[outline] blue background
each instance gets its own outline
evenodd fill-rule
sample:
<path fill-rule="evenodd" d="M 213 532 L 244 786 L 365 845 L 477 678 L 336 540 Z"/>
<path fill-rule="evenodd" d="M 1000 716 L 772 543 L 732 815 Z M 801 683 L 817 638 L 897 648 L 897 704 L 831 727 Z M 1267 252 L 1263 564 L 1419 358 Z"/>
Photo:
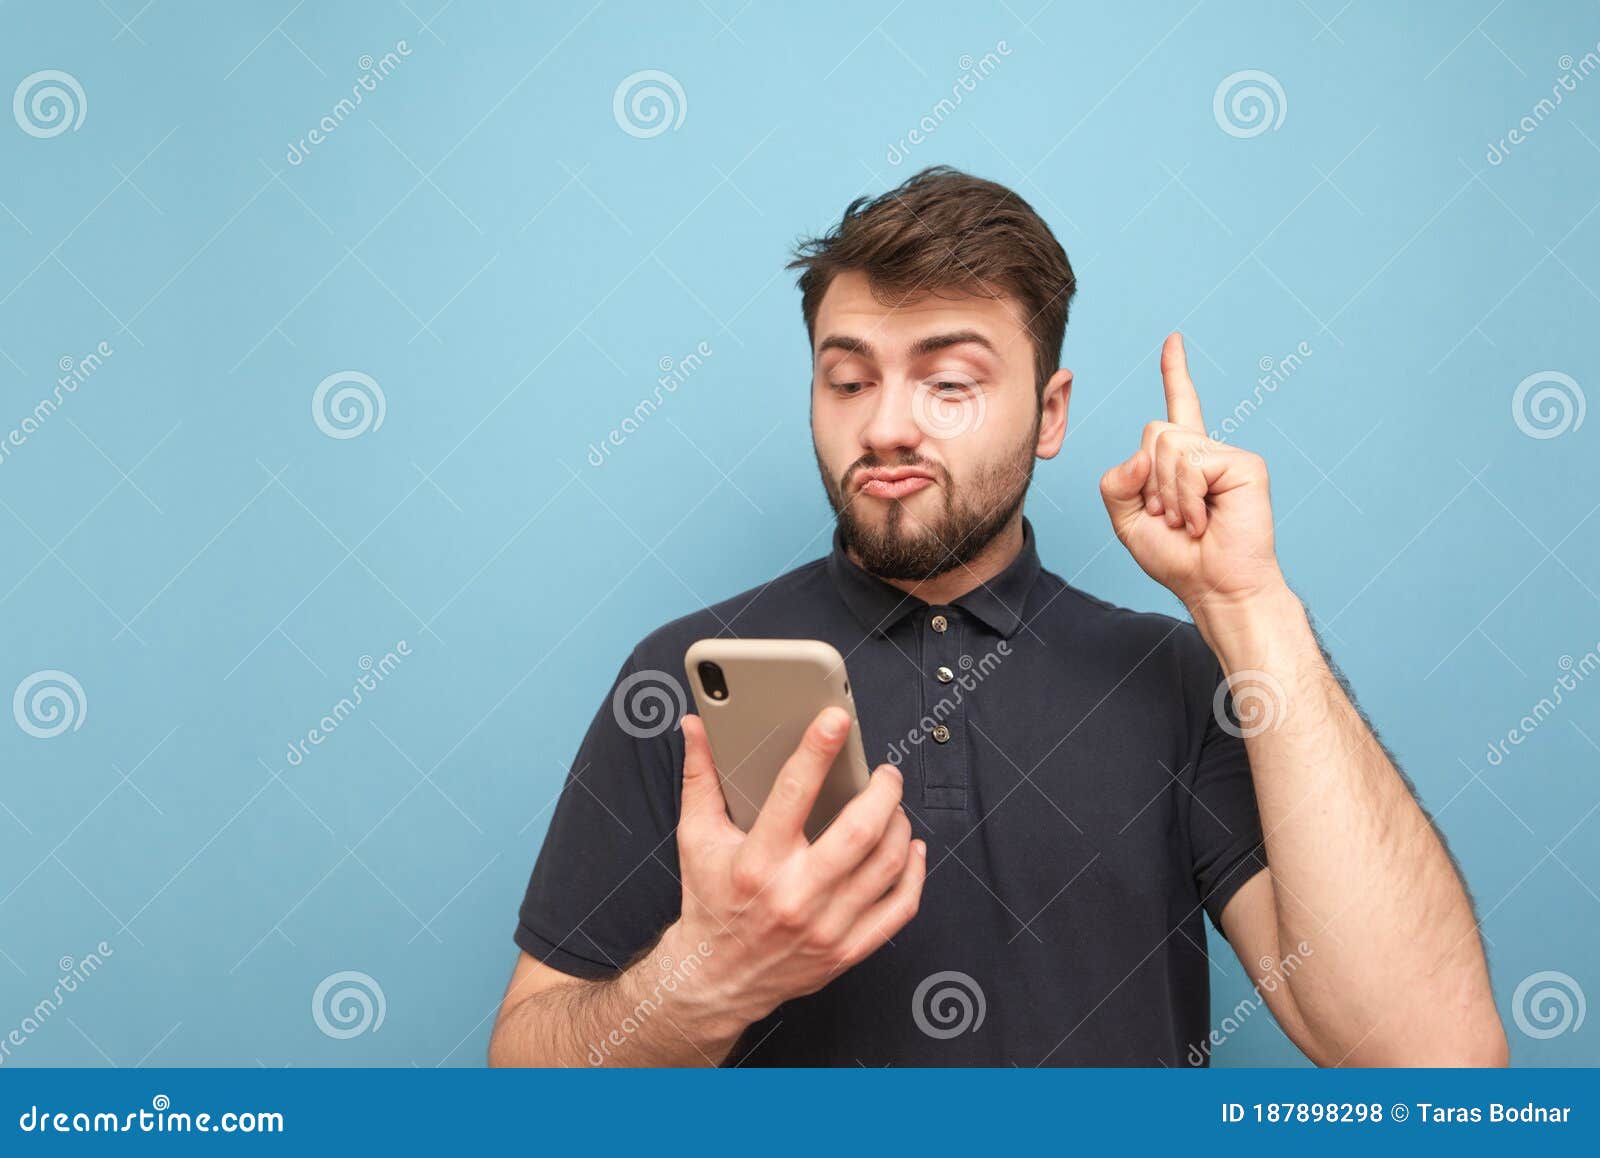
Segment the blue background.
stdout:
<path fill-rule="evenodd" d="M 37 671 L 68 671 L 84 689 L 77 729 L 42 740 L 0 715 L 0 1036 L 53 990 L 61 963 L 107 943 L 114 953 L 10 1059 L 10 1064 L 478 1064 L 510 965 L 515 910 L 570 756 L 628 649 L 652 627 L 825 552 L 830 523 L 808 442 L 808 352 L 786 257 L 791 243 L 926 164 L 949 163 L 1013 186 L 1051 222 L 1081 277 L 1063 360 L 1078 376 L 1065 454 L 1039 470 L 1028 507 L 1047 566 L 1102 598 L 1178 612 L 1113 542 L 1094 483 L 1161 411 L 1157 347 L 1181 327 L 1211 426 L 1253 393 L 1262 360 L 1313 351 L 1231 437 L 1269 460 L 1284 564 L 1368 710 L 1442 824 L 1475 892 L 1516 1063 L 1600 1062 L 1594 1018 L 1547 1039 L 1518 1029 L 1512 992 L 1542 970 L 1600 991 L 1599 680 L 1585 683 L 1498 767 L 1485 754 L 1600 638 L 1600 418 L 1536 439 L 1514 420 L 1512 394 L 1528 375 L 1559 370 L 1593 393 L 1600 223 L 1600 78 L 1588 77 L 1498 165 L 1485 155 L 1600 38 L 1595 6 L 1307 4 L 968 5 L 512 4 L 10 3 L 0 7 L 0 96 L 44 68 L 75 76 L 88 105 L 81 126 L 42 139 L 0 114 L 0 438 L 50 394 L 62 359 L 115 352 L 0 464 L 0 699 Z M 318 982 L 346 969 L 370 974 L 386 998 L 382 1027 L 342 1041 L 320 1033 L 310 1009 Z M 328 438 L 311 415 L 317 384 L 345 369 L 371 375 L 387 401 L 383 425 L 351 439 Z M 1282 124 L 1249 138 L 1225 133 L 1212 108 L 1222 78 L 1246 68 L 1271 72 L 1285 94 Z M 678 127 L 637 137 L 612 112 L 618 84 L 644 68 L 669 72 L 684 92 Z M 705 342 L 713 355 L 597 468 L 587 453 L 654 391 L 660 364 Z M 285 753 L 398 640 L 412 653 L 299 767 Z M 299 165 L 286 154 L 398 40 L 410 53 Z M 1220 1065 L 1293 1062 L 1299 1055 L 1260 1013 L 1216 1051 Z M 1225 947 L 1214 972 L 1218 1016 L 1247 990 Z M 933 111 L 984 53 L 999 62 L 946 117 Z M 907 157 L 890 154 L 925 115 L 941 118 Z"/>

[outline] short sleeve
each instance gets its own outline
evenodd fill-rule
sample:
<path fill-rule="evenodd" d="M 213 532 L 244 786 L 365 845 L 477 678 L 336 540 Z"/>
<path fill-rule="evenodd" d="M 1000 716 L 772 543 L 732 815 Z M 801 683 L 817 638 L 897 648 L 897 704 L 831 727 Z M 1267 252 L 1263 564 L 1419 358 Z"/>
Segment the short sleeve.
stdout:
<path fill-rule="evenodd" d="M 1223 693 L 1221 720 L 1214 705 L 1216 692 L 1225 683 L 1221 667 L 1212 661 L 1213 678 L 1205 690 L 1202 732 L 1189 810 L 1189 833 L 1195 886 L 1213 926 L 1222 934 L 1221 913 L 1238 888 L 1268 866 L 1248 755 L 1231 694 Z"/>
<path fill-rule="evenodd" d="M 682 681 L 666 672 L 640 668 L 636 651 L 624 664 L 592 720 L 567 775 L 522 903 L 514 940 L 528 954 L 563 973 L 586 979 L 604 979 L 623 968 L 678 916 L 681 904 L 676 839 L 683 742 L 677 726 L 684 708 Z"/>

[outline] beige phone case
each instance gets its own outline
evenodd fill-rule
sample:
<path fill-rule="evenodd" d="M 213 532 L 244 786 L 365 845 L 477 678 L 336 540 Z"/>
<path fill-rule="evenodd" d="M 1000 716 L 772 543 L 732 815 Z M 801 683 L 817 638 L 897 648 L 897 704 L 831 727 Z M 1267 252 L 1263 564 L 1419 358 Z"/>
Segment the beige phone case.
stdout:
<path fill-rule="evenodd" d="M 685 655 L 686 674 L 707 733 L 732 821 L 748 832 L 783 765 L 798 746 L 806 728 L 822 709 L 833 704 L 850 712 L 850 734 L 821 789 L 806 826 L 806 836 L 813 841 L 848 801 L 868 785 L 869 772 L 843 659 L 835 648 L 823 641 L 790 639 L 701 639 L 690 646 Z M 703 683 L 699 665 L 708 661 L 720 666 L 727 691 L 725 699 L 713 699 Z"/>

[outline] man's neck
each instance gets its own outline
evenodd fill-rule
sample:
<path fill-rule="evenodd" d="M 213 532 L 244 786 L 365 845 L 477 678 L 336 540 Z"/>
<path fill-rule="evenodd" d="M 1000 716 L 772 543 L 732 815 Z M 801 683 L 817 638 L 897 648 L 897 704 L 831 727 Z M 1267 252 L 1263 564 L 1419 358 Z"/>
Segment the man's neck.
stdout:
<path fill-rule="evenodd" d="M 922 580 L 881 579 L 887 583 L 929 604 L 947 604 L 990 581 L 1016 559 L 1023 545 L 1022 516 L 1020 510 L 1006 525 L 973 559 L 933 578 Z M 860 560 L 851 547 L 848 552 L 850 558 L 860 566 Z"/>

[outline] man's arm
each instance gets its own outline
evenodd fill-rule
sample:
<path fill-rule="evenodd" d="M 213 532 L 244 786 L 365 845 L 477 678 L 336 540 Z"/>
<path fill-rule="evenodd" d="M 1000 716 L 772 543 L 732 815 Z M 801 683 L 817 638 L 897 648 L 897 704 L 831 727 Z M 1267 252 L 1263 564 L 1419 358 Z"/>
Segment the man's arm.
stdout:
<path fill-rule="evenodd" d="M 1161 354 L 1169 421 L 1149 423 L 1136 454 L 1101 478 L 1101 488 L 1115 532 L 1143 569 L 1182 599 L 1220 663 L 1241 717 L 1271 870 L 1242 887 L 1221 915 L 1234 948 L 1258 982 L 1290 951 L 1301 960 L 1266 991 L 1269 1007 L 1297 1045 L 1320 1064 L 1504 1064 L 1506 1046 L 1468 896 L 1440 838 L 1323 656 L 1303 608 L 1288 587 L 1276 562 L 1266 468 L 1260 457 L 1208 439 L 1180 337 L 1171 335 Z"/>
<path fill-rule="evenodd" d="M 665 935 L 651 950 L 611 980 L 591 981 L 570 977 L 522 952 L 511 978 L 490 1043 L 490 1066 L 658 1065 L 687 1067 L 718 1064 L 731 1049 L 744 1026 L 718 1015 L 692 988 L 692 973 L 685 978 L 681 963 L 698 959 L 672 957 L 673 941 Z"/>
<path fill-rule="evenodd" d="M 1326 661 L 1299 600 L 1285 587 L 1253 599 L 1248 607 L 1199 605 L 1195 620 L 1223 666 L 1242 719 L 1271 870 L 1253 894 L 1241 888 L 1222 916 L 1229 939 L 1257 980 L 1289 952 L 1300 958 L 1282 986 L 1265 996 L 1287 1031 L 1298 1022 L 1297 1044 L 1320 1064 L 1383 1065 L 1504 1065 L 1508 1052 L 1468 895 L 1438 833 Z"/>
<path fill-rule="evenodd" d="M 524 954 L 506 992 L 488 1053 L 491 1065 L 715 1065 L 728 1055 L 743 1030 L 787 1000 L 816 991 L 882 946 L 916 914 L 926 873 L 926 845 L 911 838 L 911 824 L 900 806 L 902 782 L 898 769 L 884 763 L 814 843 L 808 842 L 803 827 L 850 726 L 848 712 L 832 707 L 819 714 L 782 770 L 748 835 L 730 821 L 702 723 L 694 714 L 682 719 L 685 749 L 682 798 L 677 835 L 682 886 L 681 913 L 652 948 L 610 980 L 586 981 L 568 977 Z"/>

